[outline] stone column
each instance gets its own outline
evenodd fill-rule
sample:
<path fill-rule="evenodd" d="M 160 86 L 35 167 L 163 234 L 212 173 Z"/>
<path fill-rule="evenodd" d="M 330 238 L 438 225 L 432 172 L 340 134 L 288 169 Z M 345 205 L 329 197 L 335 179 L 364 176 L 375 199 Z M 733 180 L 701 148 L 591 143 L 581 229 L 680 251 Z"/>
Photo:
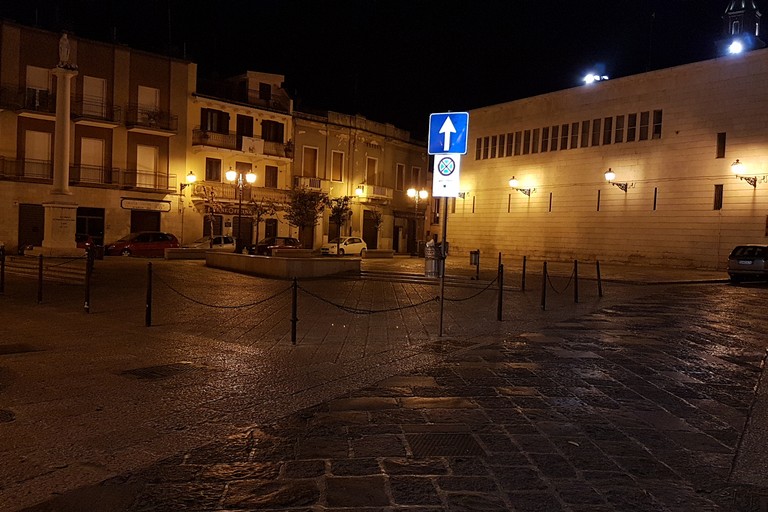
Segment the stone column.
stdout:
<path fill-rule="evenodd" d="M 56 113 L 53 170 L 53 188 L 50 194 L 57 195 L 70 195 L 69 184 L 70 137 L 71 99 L 71 80 L 78 74 L 77 70 L 58 66 L 51 71 L 57 79 L 56 96 Z"/>

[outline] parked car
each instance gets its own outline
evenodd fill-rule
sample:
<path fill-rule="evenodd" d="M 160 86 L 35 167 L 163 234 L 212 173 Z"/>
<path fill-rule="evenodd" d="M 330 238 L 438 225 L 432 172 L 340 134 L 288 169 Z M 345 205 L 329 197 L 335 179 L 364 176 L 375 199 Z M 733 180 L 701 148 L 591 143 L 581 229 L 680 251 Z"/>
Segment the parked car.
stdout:
<path fill-rule="evenodd" d="M 302 249 L 302 244 L 298 239 L 291 237 L 269 237 L 263 239 L 259 242 L 246 247 L 247 254 L 256 255 L 272 255 L 273 249 Z"/>
<path fill-rule="evenodd" d="M 226 252 L 234 252 L 236 247 L 236 242 L 233 237 L 224 235 L 217 235 L 213 237 L 205 236 L 200 238 L 190 244 L 184 245 L 185 248 L 206 248 L 212 250 Z"/>
<path fill-rule="evenodd" d="M 728 272 L 731 282 L 736 283 L 748 280 L 764 280 L 768 279 L 768 245 L 741 245 L 734 248 L 729 256 L 728 263 Z"/>
<path fill-rule="evenodd" d="M 163 257 L 165 248 L 179 248 L 179 243 L 177 237 L 172 234 L 164 232 L 148 231 L 143 232 L 132 233 L 105 247 L 105 254 L 110 255 Z"/>
<path fill-rule="evenodd" d="M 336 238 L 323 245 L 320 250 L 322 255 L 336 255 L 338 249 L 338 255 L 342 256 L 347 255 L 358 255 L 363 256 L 367 248 L 367 244 L 360 237 L 339 237 L 341 238 Z"/>
<path fill-rule="evenodd" d="M 86 249 L 94 245 L 94 240 L 90 235 L 84 234 L 76 234 L 75 239 L 77 248 Z"/>

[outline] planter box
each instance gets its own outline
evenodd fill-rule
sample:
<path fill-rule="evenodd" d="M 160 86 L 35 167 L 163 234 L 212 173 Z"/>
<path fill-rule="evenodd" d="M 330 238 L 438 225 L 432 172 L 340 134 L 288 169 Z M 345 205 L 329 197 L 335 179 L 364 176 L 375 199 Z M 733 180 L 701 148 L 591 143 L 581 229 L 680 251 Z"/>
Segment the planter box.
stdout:
<path fill-rule="evenodd" d="M 286 257 L 246 255 L 208 251 L 205 256 L 207 266 L 264 277 L 281 279 L 304 278 L 310 278 L 345 273 L 360 274 L 361 258 Z M 298 250 L 289 250 L 288 252 L 295 252 Z"/>

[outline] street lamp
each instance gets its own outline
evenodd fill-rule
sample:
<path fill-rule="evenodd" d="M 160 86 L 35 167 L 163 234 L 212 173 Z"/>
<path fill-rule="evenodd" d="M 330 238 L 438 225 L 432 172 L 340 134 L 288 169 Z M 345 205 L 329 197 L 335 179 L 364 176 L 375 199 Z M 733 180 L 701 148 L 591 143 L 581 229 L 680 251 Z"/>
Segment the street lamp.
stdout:
<path fill-rule="evenodd" d="M 418 205 L 420 199 L 424 200 L 428 198 L 428 191 L 424 189 L 418 190 L 418 191 L 414 188 L 409 188 L 407 191 L 407 196 L 415 200 L 414 215 L 414 251 L 411 255 L 416 255 L 418 250 L 418 240 L 416 236 L 418 232 Z"/>
<path fill-rule="evenodd" d="M 252 185 L 256 180 L 256 174 L 249 170 L 245 175 L 242 171 L 236 171 L 231 168 L 225 174 L 227 180 L 235 185 L 239 193 L 238 220 L 238 227 L 237 231 L 235 252 L 240 253 L 242 249 L 242 241 L 241 237 L 242 223 L 242 205 L 244 185 L 244 181 Z"/>
<path fill-rule="evenodd" d="M 196 180 L 196 175 L 190 170 L 186 177 L 186 183 L 179 184 L 180 192 L 180 199 L 179 203 L 181 212 L 181 242 L 183 246 L 184 234 L 184 212 L 185 208 L 184 201 L 184 192 L 185 188 L 197 181 Z"/>

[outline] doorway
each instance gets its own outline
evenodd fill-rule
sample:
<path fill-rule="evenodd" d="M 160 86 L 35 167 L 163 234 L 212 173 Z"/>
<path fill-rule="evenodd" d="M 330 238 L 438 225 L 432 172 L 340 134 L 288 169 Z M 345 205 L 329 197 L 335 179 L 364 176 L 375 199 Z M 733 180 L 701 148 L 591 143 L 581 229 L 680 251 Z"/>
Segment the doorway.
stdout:
<path fill-rule="evenodd" d="M 130 232 L 133 233 L 144 231 L 160 231 L 161 219 L 160 212 L 139 210 L 131 210 Z"/>
<path fill-rule="evenodd" d="M 23 253 L 24 248 L 28 246 L 42 246 L 44 231 L 45 217 L 44 206 L 36 204 L 19 204 L 18 235 L 18 252 Z"/>

